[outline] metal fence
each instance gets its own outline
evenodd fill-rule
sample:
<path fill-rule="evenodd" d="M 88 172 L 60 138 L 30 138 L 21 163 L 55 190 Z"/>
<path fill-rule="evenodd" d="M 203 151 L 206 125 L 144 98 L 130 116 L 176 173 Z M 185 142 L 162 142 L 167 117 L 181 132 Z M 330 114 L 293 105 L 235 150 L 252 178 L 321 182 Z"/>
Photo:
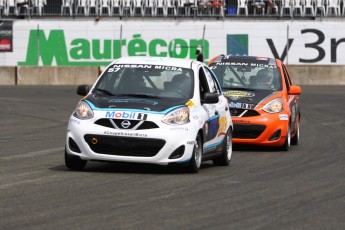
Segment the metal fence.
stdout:
<path fill-rule="evenodd" d="M 0 18 L 13 17 L 41 17 L 56 16 L 67 17 L 71 16 L 76 17 L 170 17 L 215 17 L 219 18 L 230 17 L 285 17 L 289 18 L 298 17 L 302 18 L 309 17 L 313 18 L 318 17 L 345 17 L 345 0 L 216 0 L 212 1 L 206 0 L 0 0 Z"/>

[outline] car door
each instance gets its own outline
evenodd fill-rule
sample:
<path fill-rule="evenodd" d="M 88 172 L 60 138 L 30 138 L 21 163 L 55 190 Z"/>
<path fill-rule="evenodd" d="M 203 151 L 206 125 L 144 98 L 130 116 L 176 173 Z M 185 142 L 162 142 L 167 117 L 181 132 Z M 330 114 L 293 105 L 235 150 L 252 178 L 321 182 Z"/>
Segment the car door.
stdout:
<path fill-rule="evenodd" d="M 298 95 L 292 95 L 288 94 L 288 102 L 291 114 L 290 118 L 291 126 L 291 132 L 293 133 L 295 132 L 296 124 L 297 117 L 299 113 L 299 105 L 298 103 L 299 99 Z M 292 84 L 291 81 L 290 77 L 287 70 L 285 66 L 283 64 L 283 69 L 286 86 L 288 93 Z"/>
<path fill-rule="evenodd" d="M 220 88 L 218 82 L 213 74 L 208 68 L 204 66 L 200 71 L 200 84 L 205 88 L 207 92 L 218 94 L 219 99 L 219 103 L 210 104 L 204 103 L 203 106 L 208 115 L 208 118 L 204 132 L 205 141 L 204 146 L 204 152 L 211 152 L 215 150 L 221 143 L 225 135 L 227 128 L 227 118 L 226 109 L 228 109 L 227 100 L 222 96 Z"/>

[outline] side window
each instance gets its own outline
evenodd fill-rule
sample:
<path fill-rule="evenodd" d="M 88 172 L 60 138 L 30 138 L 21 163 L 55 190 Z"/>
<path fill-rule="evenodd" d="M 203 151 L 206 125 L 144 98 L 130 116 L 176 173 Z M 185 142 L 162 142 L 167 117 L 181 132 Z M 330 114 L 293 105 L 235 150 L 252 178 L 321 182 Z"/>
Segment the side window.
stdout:
<path fill-rule="evenodd" d="M 219 94 L 220 92 L 218 84 L 213 74 L 211 73 L 209 69 L 205 68 L 204 67 L 205 74 L 210 90 L 210 92 Z"/>
<path fill-rule="evenodd" d="M 207 82 L 206 76 L 204 71 L 203 68 L 199 68 L 199 79 L 200 85 L 199 83 L 200 91 L 200 99 L 202 100 L 204 98 L 204 94 L 207 92 L 210 92 Z"/>
<path fill-rule="evenodd" d="M 285 66 L 286 65 L 283 65 L 283 69 L 285 82 L 287 89 L 288 90 L 290 89 L 291 81 L 289 75 Z"/>

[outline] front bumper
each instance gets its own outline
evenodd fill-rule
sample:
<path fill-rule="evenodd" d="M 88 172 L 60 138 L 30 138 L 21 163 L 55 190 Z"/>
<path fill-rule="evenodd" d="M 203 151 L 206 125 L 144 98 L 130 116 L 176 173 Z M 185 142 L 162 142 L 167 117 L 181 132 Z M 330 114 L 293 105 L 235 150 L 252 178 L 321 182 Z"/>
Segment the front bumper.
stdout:
<path fill-rule="evenodd" d="M 283 145 L 285 141 L 288 128 L 289 120 L 288 115 L 282 112 L 282 113 L 269 114 L 267 113 L 260 113 L 260 115 L 251 117 L 233 117 L 234 128 L 234 132 L 233 143 L 238 144 L 250 144 L 272 146 L 279 146 Z"/>
<path fill-rule="evenodd" d="M 111 161 L 131 162 L 142 163 L 149 163 L 165 165 L 172 163 L 183 163 L 190 160 L 193 150 L 194 144 L 199 128 L 191 122 L 185 125 L 175 126 L 168 125 L 161 122 L 159 124 L 159 128 L 140 130 L 114 129 L 95 124 L 93 119 L 87 120 L 80 120 L 71 116 L 66 137 L 66 149 L 67 153 L 79 156 L 81 159 L 88 160 Z"/>

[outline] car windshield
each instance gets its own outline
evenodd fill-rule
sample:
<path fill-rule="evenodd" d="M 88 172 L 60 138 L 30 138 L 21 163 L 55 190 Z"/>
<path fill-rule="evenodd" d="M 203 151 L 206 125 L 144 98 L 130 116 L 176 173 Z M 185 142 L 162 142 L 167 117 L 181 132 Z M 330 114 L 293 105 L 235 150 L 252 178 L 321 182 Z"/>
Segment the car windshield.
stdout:
<path fill-rule="evenodd" d="M 172 66 L 129 64 L 113 64 L 106 69 L 93 89 L 93 93 L 103 94 L 110 96 L 116 96 L 156 98 L 165 98 L 188 99 L 193 98 L 194 80 L 193 71 L 190 69 Z"/>
<path fill-rule="evenodd" d="M 280 73 L 278 69 L 275 65 L 266 66 L 262 67 L 258 66 L 239 66 L 223 65 L 219 65 L 215 64 L 211 65 L 211 68 L 217 76 L 221 85 L 222 89 L 235 89 L 258 90 L 270 90 L 274 91 L 281 90 L 282 86 Z"/>

